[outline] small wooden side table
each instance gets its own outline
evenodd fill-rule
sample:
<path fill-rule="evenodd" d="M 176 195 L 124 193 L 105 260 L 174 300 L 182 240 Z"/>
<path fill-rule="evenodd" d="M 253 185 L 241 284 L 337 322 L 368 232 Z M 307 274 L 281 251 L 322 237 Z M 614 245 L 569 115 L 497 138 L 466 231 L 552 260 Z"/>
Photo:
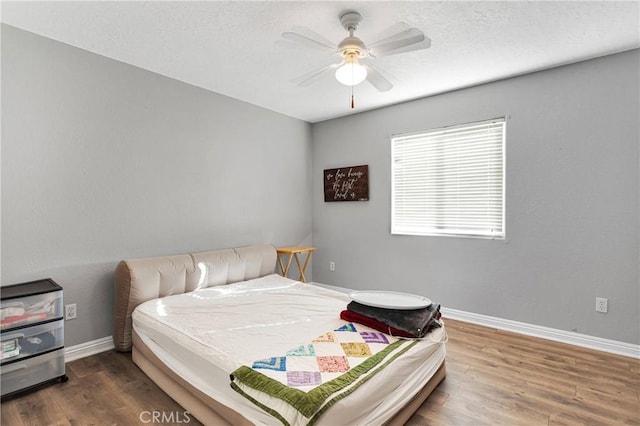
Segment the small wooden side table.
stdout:
<path fill-rule="evenodd" d="M 294 257 L 300 273 L 298 280 L 306 283 L 305 271 L 310 260 L 312 253 L 317 249 L 314 247 L 307 247 L 290 246 L 284 247 L 277 248 L 278 262 L 283 276 L 287 277 L 291 264 Z M 298 254 L 303 254 L 306 253 L 306 258 L 302 267 L 300 261 Z M 287 263 L 285 267 L 280 256 L 281 255 L 289 255 Z"/>

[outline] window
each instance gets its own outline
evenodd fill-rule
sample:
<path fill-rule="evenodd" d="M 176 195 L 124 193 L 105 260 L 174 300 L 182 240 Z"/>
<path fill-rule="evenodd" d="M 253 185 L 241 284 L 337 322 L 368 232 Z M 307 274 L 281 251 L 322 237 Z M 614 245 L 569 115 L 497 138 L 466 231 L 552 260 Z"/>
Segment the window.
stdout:
<path fill-rule="evenodd" d="M 392 234 L 464 236 L 504 239 L 504 187 L 505 119 L 501 118 L 493 120 L 437 129 L 419 133 L 392 136 Z"/>

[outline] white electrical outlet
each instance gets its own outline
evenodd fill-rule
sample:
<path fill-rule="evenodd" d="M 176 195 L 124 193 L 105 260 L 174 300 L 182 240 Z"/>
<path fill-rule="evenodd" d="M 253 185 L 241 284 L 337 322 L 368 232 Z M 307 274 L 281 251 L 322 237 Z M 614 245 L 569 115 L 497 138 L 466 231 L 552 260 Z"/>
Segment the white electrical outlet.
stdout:
<path fill-rule="evenodd" d="M 75 319 L 77 316 L 77 308 L 76 304 L 68 304 L 70 305 L 65 305 L 65 319 L 68 320 Z"/>
<path fill-rule="evenodd" d="M 598 312 L 607 313 L 608 309 L 608 299 L 604 298 L 601 298 L 597 297 L 596 300 L 596 311 Z"/>
<path fill-rule="evenodd" d="M 330 261 L 329 263 L 329 267 L 330 271 L 335 271 L 335 263 L 334 261 Z"/>

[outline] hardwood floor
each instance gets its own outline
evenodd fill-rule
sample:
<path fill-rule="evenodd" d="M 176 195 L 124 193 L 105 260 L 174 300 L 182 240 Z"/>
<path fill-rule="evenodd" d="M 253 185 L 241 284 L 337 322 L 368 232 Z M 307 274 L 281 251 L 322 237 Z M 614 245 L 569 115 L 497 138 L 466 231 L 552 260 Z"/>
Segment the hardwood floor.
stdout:
<path fill-rule="evenodd" d="M 452 320 L 447 320 L 446 325 L 449 337 L 447 348 L 447 377 L 411 419 L 408 425 L 616 425 L 621 424 L 640 425 L 640 360 L 591 350 Z"/>
<path fill-rule="evenodd" d="M 616 425 L 621 424 L 640 425 L 640 360 L 595 351 L 452 320 L 445 320 L 449 338 L 447 346 L 447 377 L 409 421 L 407 425 Z M 68 382 L 49 386 L 1 403 L 1 424 L 7 426 L 38 425 L 89 425 L 200 424 L 164 393 L 131 362 L 131 355 L 110 351 L 67 363 Z"/>

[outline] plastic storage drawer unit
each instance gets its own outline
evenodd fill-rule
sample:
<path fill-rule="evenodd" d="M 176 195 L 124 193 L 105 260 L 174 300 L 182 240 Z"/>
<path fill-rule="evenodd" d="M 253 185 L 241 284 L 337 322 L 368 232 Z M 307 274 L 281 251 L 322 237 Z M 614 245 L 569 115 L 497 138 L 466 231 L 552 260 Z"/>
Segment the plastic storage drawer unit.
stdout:
<path fill-rule="evenodd" d="M 66 381 L 64 351 L 63 289 L 50 278 L 26 283 L 0 287 L 0 361 L 1 397 L 4 399 L 24 390 L 52 381 Z"/>

